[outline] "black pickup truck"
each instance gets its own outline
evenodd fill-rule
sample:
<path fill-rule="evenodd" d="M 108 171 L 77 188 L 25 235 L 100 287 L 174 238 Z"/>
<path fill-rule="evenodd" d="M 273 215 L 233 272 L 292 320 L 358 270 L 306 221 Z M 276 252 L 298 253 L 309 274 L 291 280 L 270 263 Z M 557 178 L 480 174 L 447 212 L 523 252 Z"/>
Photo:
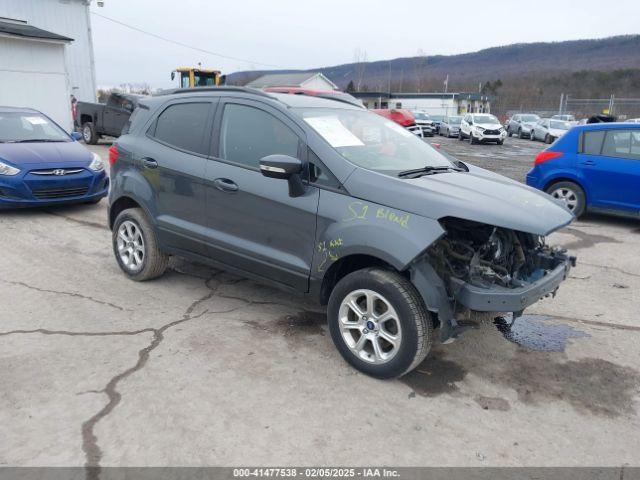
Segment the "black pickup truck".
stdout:
<path fill-rule="evenodd" d="M 78 102 L 76 116 L 76 120 L 81 129 L 85 143 L 96 144 L 99 138 L 104 135 L 116 137 L 120 135 L 123 127 L 127 122 L 131 114 L 137 105 L 138 101 L 142 96 L 133 94 L 111 93 L 108 98 L 106 104 L 98 103 Z"/>

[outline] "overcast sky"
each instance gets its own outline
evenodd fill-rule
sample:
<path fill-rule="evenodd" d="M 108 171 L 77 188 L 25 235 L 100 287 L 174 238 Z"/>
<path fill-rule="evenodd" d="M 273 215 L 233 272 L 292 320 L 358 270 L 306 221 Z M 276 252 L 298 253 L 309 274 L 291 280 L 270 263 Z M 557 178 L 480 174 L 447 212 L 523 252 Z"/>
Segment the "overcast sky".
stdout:
<path fill-rule="evenodd" d="M 388 0 L 304 2 L 300 0 L 105 0 L 102 8 L 92 1 L 91 10 L 143 30 L 187 44 L 248 61 L 225 59 L 168 43 L 122 26 L 95 15 L 91 15 L 98 85 L 147 82 L 154 87 L 170 87 L 170 71 L 178 66 L 195 66 L 200 61 L 203 67 L 217 68 L 226 73 L 242 70 L 273 68 L 257 62 L 284 68 L 312 68 L 353 62 L 355 50 L 366 51 L 369 60 L 381 60 L 414 55 L 421 51 L 428 55 L 464 53 L 511 43 L 597 38 L 615 35 L 640 33 L 640 0 L 538 0 L 527 2 L 499 0 L 440 2 Z"/>

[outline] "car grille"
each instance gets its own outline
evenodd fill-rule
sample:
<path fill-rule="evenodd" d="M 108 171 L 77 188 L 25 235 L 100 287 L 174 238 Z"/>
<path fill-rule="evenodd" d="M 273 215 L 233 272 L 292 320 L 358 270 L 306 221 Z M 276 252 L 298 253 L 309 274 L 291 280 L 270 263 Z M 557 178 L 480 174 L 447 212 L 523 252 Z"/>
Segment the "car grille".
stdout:
<path fill-rule="evenodd" d="M 484 135 L 498 135 L 500 134 L 500 130 L 486 130 L 482 133 L 484 133 Z"/>
<path fill-rule="evenodd" d="M 60 176 L 75 174 L 80 173 L 85 170 L 81 168 L 75 168 L 73 169 L 57 169 L 37 170 L 33 170 L 29 173 L 36 175 L 47 176 L 51 175 Z"/>
<path fill-rule="evenodd" d="M 55 189 L 39 189 L 33 190 L 33 194 L 36 198 L 41 199 L 52 199 L 72 197 L 83 196 L 87 193 L 89 187 L 85 186 L 83 187 L 57 188 Z"/>

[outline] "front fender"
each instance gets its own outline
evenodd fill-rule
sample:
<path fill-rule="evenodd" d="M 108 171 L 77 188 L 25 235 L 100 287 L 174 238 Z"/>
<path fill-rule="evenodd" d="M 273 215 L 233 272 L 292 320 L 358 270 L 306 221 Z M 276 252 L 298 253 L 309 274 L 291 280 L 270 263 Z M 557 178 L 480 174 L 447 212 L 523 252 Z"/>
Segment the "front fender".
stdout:
<path fill-rule="evenodd" d="M 357 254 L 369 255 L 382 260 L 400 271 L 405 270 L 415 258 L 444 233 L 438 221 L 356 198 L 322 189 L 319 200 L 318 219 L 314 257 L 312 265 L 312 276 L 321 279 L 332 263 L 346 256 Z"/>

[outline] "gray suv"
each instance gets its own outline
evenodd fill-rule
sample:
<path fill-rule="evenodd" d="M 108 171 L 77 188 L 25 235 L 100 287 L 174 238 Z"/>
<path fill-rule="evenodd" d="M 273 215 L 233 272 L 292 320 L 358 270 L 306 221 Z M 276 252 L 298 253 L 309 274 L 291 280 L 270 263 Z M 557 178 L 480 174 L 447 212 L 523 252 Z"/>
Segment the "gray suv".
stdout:
<path fill-rule="evenodd" d="M 165 270 L 170 254 L 217 266 L 283 289 L 308 294 L 327 306 L 328 327 L 335 345 L 346 360 L 356 368 L 379 379 L 404 375 L 424 360 L 437 336 L 442 343 L 456 336 L 473 312 L 513 312 L 514 318 L 540 298 L 555 293 L 575 260 L 564 251 L 545 245 L 544 236 L 570 223 L 574 217 L 565 207 L 544 193 L 455 159 L 435 149 L 395 123 L 349 103 L 301 95 L 273 94 L 235 87 L 180 90 L 142 100 L 121 137 L 110 151 L 112 187 L 109 199 L 109 221 L 116 260 L 129 279 L 140 281 L 158 277 Z"/>

